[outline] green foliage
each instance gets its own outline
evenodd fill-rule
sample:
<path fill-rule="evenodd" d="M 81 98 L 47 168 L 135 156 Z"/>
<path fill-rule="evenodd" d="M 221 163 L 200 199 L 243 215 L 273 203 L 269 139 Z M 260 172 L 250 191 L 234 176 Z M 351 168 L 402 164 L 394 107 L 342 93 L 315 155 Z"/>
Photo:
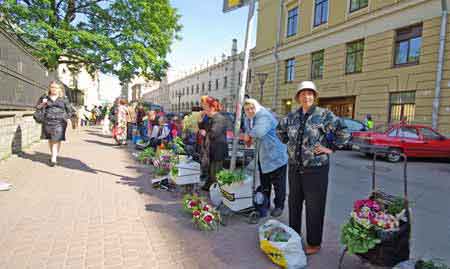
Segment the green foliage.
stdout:
<path fill-rule="evenodd" d="M 392 202 L 393 203 L 389 205 L 386 210 L 388 214 L 394 215 L 394 216 L 400 213 L 404 208 L 404 199 L 402 198 L 397 198 Z"/>
<path fill-rule="evenodd" d="M 430 260 L 427 261 L 423 260 L 418 260 L 415 265 L 415 269 L 450 269 L 450 267 L 442 263 L 437 262 Z"/>
<path fill-rule="evenodd" d="M 185 150 L 184 149 L 185 146 L 181 137 L 175 137 L 170 144 L 170 146 L 169 146 L 175 154 L 179 155 L 182 154 L 186 154 Z"/>
<path fill-rule="evenodd" d="M 62 0 L 58 1 L 38 0 L 2 0 L 0 6 L 0 11 L 4 16 L 4 20 L 0 21 L 0 25 L 11 33 L 15 34 L 22 43 L 30 48 L 33 54 L 48 68 L 52 70 L 56 69 L 59 64 L 67 64 L 72 71 L 77 71 L 83 66 L 92 74 L 98 70 L 104 73 L 111 73 L 118 76 L 122 82 L 127 82 L 136 75 L 141 75 L 149 79 L 159 79 L 164 75 L 168 65 L 166 58 L 174 38 L 179 38 L 178 33 L 181 28 L 179 21 L 180 16 L 175 9 L 171 7 L 169 0 Z"/>
<path fill-rule="evenodd" d="M 349 254 L 360 253 L 367 253 L 371 249 L 381 242 L 381 240 L 377 238 L 376 233 L 374 229 L 368 229 L 361 225 L 352 219 L 342 227 L 341 236 L 341 243 L 347 247 Z"/>
<path fill-rule="evenodd" d="M 232 171 L 225 169 L 223 169 L 216 174 L 216 177 L 220 185 L 228 185 L 236 182 L 240 182 L 244 180 L 245 178 L 244 172 L 242 170 Z"/>
<path fill-rule="evenodd" d="M 153 148 L 149 147 L 143 150 L 143 151 L 139 153 L 138 157 L 137 157 L 139 161 L 142 161 L 154 158 L 156 155 L 156 154 Z"/>

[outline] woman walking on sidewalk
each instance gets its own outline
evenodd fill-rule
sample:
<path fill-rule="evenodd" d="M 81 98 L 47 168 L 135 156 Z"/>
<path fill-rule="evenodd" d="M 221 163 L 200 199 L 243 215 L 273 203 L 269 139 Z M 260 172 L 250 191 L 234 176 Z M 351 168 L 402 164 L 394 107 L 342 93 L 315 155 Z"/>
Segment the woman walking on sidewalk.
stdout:
<path fill-rule="evenodd" d="M 201 129 L 201 135 L 205 137 L 204 142 L 204 147 L 205 151 L 202 157 L 202 166 L 208 167 L 208 179 L 202 189 L 208 192 L 210 187 L 216 180 L 216 175 L 223 167 L 223 163 L 228 155 L 228 149 L 226 137 L 226 130 L 228 125 L 227 120 L 219 111 L 221 110 L 221 105 L 218 100 L 209 96 L 201 96 L 201 104 L 203 109 L 202 114 L 202 119 L 199 123 L 199 129 Z M 205 114 L 208 118 L 207 124 L 203 121 L 203 117 Z"/>
<path fill-rule="evenodd" d="M 271 213 L 272 218 L 281 216 L 283 211 L 286 193 L 286 170 L 288 158 L 286 147 L 279 139 L 276 133 L 276 129 L 278 122 L 274 116 L 269 111 L 263 107 L 254 99 L 245 99 L 244 106 L 244 111 L 247 118 L 246 125 L 246 134 L 244 139 L 247 143 L 254 138 L 259 139 L 258 164 L 262 189 L 268 200 L 270 209 L 270 200 L 272 185 L 274 186 L 275 194 L 274 202 L 275 206 Z"/>
<path fill-rule="evenodd" d="M 75 111 L 69 101 L 64 95 L 62 85 L 55 81 L 52 81 L 49 85 L 48 93 L 40 97 L 36 107 L 38 109 L 45 109 L 45 114 L 44 121 L 42 126 L 41 139 L 48 139 L 51 156 L 49 165 L 53 167 L 57 164 L 57 158 L 61 148 L 61 141 L 65 141 L 66 137 L 65 136 L 67 125 L 67 121 L 74 115 Z"/>
<path fill-rule="evenodd" d="M 304 81 L 299 84 L 295 98 L 300 106 L 298 110 L 289 114 L 279 125 L 279 135 L 283 143 L 287 143 L 289 159 L 289 199 L 289 224 L 297 233 L 301 234 L 301 225 L 303 204 L 305 201 L 306 217 L 306 240 L 308 245 L 305 250 L 307 255 L 315 254 L 320 250 L 322 239 L 328 182 L 329 164 L 329 156 L 337 147 L 346 143 L 350 137 L 341 121 L 331 111 L 316 106 L 315 102 L 319 93 L 314 83 L 310 81 Z M 331 142 L 326 139 L 328 133 L 334 135 L 335 139 Z"/>
<path fill-rule="evenodd" d="M 125 145 L 127 140 L 127 126 L 128 110 L 126 104 L 126 100 L 124 99 L 119 99 L 117 109 L 116 107 L 116 112 L 115 123 L 113 131 L 113 137 L 119 146 L 120 145 Z"/>

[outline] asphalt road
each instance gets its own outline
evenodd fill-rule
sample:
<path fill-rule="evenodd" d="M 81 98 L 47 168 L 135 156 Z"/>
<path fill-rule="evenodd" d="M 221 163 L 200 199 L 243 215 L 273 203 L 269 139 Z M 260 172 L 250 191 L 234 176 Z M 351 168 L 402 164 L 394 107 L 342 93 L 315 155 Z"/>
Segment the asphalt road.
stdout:
<path fill-rule="evenodd" d="M 415 258 L 434 258 L 441 259 L 450 265 L 450 160 L 412 159 L 408 161 L 407 177 L 408 194 L 412 210 L 412 227 L 411 256 Z M 372 162 L 370 158 L 353 151 L 341 151 L 334 154 L 330 174 L 330 180 L 327 209 L 327 218 L 333 222 L 344 224 L 348 219 L 354 201 L 367 197 L 371 190 L 372 172 Z M 396 194 L 403 195 L 403 163 L 392 163 L 382 160 L 376 163 L 376 173 L 377 187 L 390 194 Z"/>

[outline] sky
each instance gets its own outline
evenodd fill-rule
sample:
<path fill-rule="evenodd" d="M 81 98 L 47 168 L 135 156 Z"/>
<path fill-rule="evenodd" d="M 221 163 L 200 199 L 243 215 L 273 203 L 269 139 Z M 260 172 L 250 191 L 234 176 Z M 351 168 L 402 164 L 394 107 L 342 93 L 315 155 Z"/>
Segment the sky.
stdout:
<path fill-rule="evenodd" d="M 221 59 L 223 52 L 228 56 L 231 54 L 232 38 L 238 39 L 238 52 L 242 51 L 244 47 L 245 31 L 248 11 L 248 7 L 244 7 L 227 13 L 222 13 L 223 4 L 223 0 L 171 0 L 172 6 L 178 9 L 178 13 L 182 16 L 180 21 L 183 26 L 180 34 L 182 38 L 180 41 L 175 41 L 171 48 L 172 52 L 168 55 L 168 60 L 171 66 L 169 70 L 169 80 L 173 80 L 172 77 L 188 72 L 196 66 L 205 65 L 208 60 L 210 65 L 215 57 L 218 63 Z M 252 32 L 252 48 L 255 43 L 255 31 Z M 256 19 L 253 27 L 256 28 Z"/>

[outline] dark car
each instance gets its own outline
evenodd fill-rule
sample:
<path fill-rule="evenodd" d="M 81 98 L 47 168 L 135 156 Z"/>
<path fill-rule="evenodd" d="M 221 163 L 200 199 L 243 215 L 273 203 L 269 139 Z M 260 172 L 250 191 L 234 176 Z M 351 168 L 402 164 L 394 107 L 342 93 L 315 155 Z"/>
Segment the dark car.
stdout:
<path fill-rule="evenodd" d="M 343 149 L 351 150 L 353 146 L 352 143 L 353 137 L 353 133 L 356 132 L 364 132 L 369 130 L 368 128 L 363 122 L 349 118 L 340 117 L 343 123 L 347 127 L 347 131 L 351 134 L 351 138 L 348 144 L 343 147 Z"/>

